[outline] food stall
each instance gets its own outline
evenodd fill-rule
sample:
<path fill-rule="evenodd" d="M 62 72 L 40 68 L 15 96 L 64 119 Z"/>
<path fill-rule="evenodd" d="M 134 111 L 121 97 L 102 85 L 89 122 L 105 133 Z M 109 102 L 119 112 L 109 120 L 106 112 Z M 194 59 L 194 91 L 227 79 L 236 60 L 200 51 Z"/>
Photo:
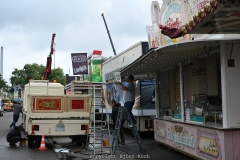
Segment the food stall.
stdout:
<path fill-rule="evenodd" d="M 184 34 L 187 21 L 186 19 L 191 17 L 190 13 L 195 11 L 194 7 L 190 8 L 184 6 L 195 6 L 189 2 L 191 1 L 165 0 L 160 10 L 156 2 L 152 2 L 152 17 L 153 25 L 147 28 L 149 42 L 151 50 L 140 57 L 121 71 L 122 80 L 126 79 L 130 74 L 136 77 L 142 77 L 146 75 L 145 79 L 155 79 L 156 114 L 154 121 L 154 133 L 156 142 L 163 144 L 171 148 L 198 159 L 207 159 L 218 160 L 222 159 L 229 160 L 235 160 L 240 159 L 240 117 L 239 115 L 240 111 L 238 97 L 239 99 L 240 79 L 240 56 L 239 52 L 240 44 L 240 38 L 239 34 L 225 34 L 223 29 L 221 34 L 214 35 Z M 168 19 L 174 16 L 178 18 L 180 25 L 185 27 L 168 35 L 163 31 L 162 25 L 165 18 L 165 30 L 167 25 L 173 25 Z M 239 1 L 219 1 L 213 4 L 220 5 L 219 9 L 223 9 L 231 3 L 231 6 L 240 6 Z M 207 2 L 203 1 L 197 1 L 195 5 L 200 9 L 206 5 L 209 6 Z M 239 25 L 234 24 L 235 28 L 226 28 L 233 33 L 239 33 L 240 29 Z M 220 11 L 215 7 L 213 11 L 214 15 Z M 198 25 L 203 25 L 199 22 L 196 26 L 196 32 L 198 29 Z M 182 17 L 177 12 L 181 13 L 185 12 Z M 239 8 L 233 12 L 239 12 Z M 216 28 L 220 26 L 216 25 L 212 29 Z M 231 15 L 227 20 L 231 20 Z M 189 9 L 189 15 L 186 9 Z M 212 33 L 208 31 L 204 33 Z M 170 37 L 174 35 L 173 39 Z"/>

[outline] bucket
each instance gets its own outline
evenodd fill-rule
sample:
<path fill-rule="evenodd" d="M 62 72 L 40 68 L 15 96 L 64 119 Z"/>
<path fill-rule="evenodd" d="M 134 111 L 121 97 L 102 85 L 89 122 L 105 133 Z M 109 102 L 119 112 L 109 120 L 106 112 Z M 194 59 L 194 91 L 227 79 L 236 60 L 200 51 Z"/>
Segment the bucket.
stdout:
<path fill-rule="evenodd" d="M 103 140 L 103 146 L 109 146 L 109 139 L 105 139 L 107 140 Z"/>

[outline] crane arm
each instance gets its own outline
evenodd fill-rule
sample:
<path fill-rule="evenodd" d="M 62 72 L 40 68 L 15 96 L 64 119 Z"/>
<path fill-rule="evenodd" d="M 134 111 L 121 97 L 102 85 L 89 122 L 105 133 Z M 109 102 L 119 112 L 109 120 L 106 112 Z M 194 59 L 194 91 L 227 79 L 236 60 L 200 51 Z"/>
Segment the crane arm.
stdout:
<path fill-rule="evenodd" d="M 51 56 L 54 52 L 54 46 L 53 48 L 54 43 L 54 39 L 56 35 L 55 32 L 52 36 L 51 47 L 49 57 L 48 55 L 47 60 L 46 69 L 44 71 L 43 76 L 43 80 L 47 80 L 46 79 L 51 73 L 51 68 L 52 60 L 52 56 Z"/>

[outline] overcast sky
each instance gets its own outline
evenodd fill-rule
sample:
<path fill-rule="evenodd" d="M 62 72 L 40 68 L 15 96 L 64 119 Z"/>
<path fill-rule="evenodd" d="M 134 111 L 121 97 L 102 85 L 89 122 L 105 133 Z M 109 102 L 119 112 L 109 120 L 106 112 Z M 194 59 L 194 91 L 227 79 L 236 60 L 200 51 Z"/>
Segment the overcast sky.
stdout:
<path fill-rule="evenodd" d="M 8 82 L 14 68 L 22 69 L 26 63 L 36 63 L 46 65 L 46 61 L 50 48 L 52 33 L 56 33 L 55 41 L 56 45 L 56 67 L 63 68 L 65 74 L 68 74 L 70 68 L 72 74 L 71 53 L 92 53 L 93 50 L 103 50 L 102 55 L 106 57 L 113 56 L 113 53 L 104 24 L 100 13 L 104 13 L 117 53 L 119 53 L 131 46 L 140 41 L 147 41 L 147 35 L 145 29 L 146 25 L 151 25 L 151 14 L 150 9 L 152 0 L 67 0 L 0 0 L 0 46 L 4 46 L 4 61 L 3 78 Z"/>

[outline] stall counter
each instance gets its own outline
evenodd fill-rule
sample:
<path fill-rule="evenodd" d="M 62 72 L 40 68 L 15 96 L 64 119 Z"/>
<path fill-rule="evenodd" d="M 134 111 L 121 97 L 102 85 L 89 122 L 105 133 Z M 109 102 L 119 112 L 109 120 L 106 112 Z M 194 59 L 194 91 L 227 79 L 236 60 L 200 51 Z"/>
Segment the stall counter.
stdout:
<path fill-rule="evenodd" d="M 209 160 L 207 159 L 216 160 L 240 160 L 240 128 L 223 128 L 219 126 L 207 126 L 196 124 L 176 121 L 168 119 L 158 118 L 154 118 L 154 136 L 156 141 L 164 144 L 171 148 L 179 151 L 195 158 L 204 159 Z"/>

